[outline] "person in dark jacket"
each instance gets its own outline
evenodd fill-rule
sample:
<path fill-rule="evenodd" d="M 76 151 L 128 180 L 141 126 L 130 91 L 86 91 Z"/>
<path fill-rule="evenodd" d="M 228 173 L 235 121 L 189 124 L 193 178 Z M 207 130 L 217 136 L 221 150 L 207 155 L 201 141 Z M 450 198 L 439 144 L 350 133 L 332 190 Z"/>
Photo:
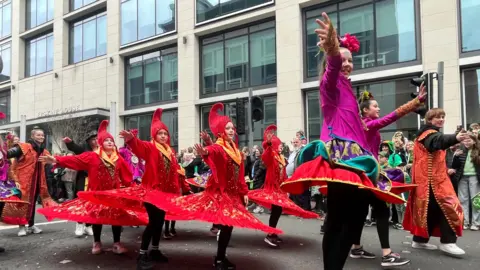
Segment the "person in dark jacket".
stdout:
<path fill-rule="evenodd" d="M 251 173 L 251 178 L 253 181 L 253 189 L 257 189 L 262 187 L 264 183 L 266 174 L 266 169 L 261 159 L 262 151 L 261 149 L 257 149 L 255 153 L 255 160 L 253 161 Z"/>

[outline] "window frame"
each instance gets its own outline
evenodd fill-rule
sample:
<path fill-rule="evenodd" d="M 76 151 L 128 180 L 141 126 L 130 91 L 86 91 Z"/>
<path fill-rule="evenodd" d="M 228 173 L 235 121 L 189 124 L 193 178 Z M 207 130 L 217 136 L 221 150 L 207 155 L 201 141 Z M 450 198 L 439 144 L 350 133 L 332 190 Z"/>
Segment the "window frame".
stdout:
<path fill-rule="evenodd" d="M 176 111 L 176 115 L 177 121 L 176 125 L 177 131 L 176 129 L 177 137 L 177 144 L 169 145 L 173 148 L 177 150 L 176 151 L 178 150 L 179 136 L 179 128 L 178 119 L 179 117 L 178 108 L 173 108 L 171 109 L 166 109 L 163 111 L 163 115 L 167 113 L 173 112 L 175 114 Z M 128 118 L 130 118 L 137 117 L 138 121 L 141 116 L 150 116 L 150 118 L 152 118 L 154 113 L 154 111 L 150 111 L 152 112 L 138 113 L 139 114 L 125 115 L 123 118 L 124 125 L 124 129 L 127 129 Z M 172 137 L 172 134 L 171 134 L 170 139 L 170 143 L 174 142 L 174 133 Z M 136 128 L 139 129 L 139 123 Z M 148 137 L 152 137 L 148 133 Z M 171 133 L 171 131 L 169 127 L 169 132 Z"/>
<path fill-rule="evenodd" d="M 96 39 L 98 38 L 98 18 L 105 17 L 107 23 L 105 35 L 106 39 L 106 46 L 108 50 L 108 31 L 107 10 L 103 9 L 97 13 L 87 15 L 69 23 L 68 40 L 68 61 L 69 65 L 72 65 L 84 62 L 93 59 L 107 55 L 107 51 L 106 49 L 105 54 L 97 55 L 98 47 L 98 40 L 96 40 L 95 50 L 95 57 L 87 58 L 89 59 L 84 59 L 83 54 L 83 40 L 84 34 L 83 25 L 88 22 L 95 20 L 95 31 Z M 74 27 L 79 26 L 77 25 L 82 25 L 82 60 L 78 61 L 79 62 L 74 62 L 74 51 L 71 46 L 73 42 L 73 38 L 74 36 L 72 31 Z"/>
<path fill-rule="evenodd" d="M 48 62 L 48 37 L 52 36 L 53 40 L 53 44 L 55 42 L 54 37 L 54 33 L 51 31 L 47 31 L 33 37 L 27 40 L 25 40 L 25 73 L 24 71 L 25 78 L 33 77 L 39 75 L 53 71 L 53 65 L 51 70 L 47 70 L 43 72 L 39 73 L 32 74 L 28 74 L 29 68 L 30 67 L 29 62 L 29 54 L 27 53 L 27 49 L 31 43 L 30 42 L 34 40 L 36 40 L 35 44 L 38 40 L 45 38 L 46 42 L 46 66 Z M 54 58 L 55 52 L 53 50 L 53 52 L 52 58 L 54 62 Z M 35 54 L 35 64 L 37 59 L 37 54 Z M 35 66 L 35 70 L 36 72 L 36 68 Z"/>
<path fill-rule="evenodd" d="M 464 52 L 463 49 L 463 38 L 462 34 L 463 30 L 462 18 L 461 1 L 463 0 L 457 0 L 457 6 L 458 14 L 457 19 L 458 31 L 458 36 L 459 52 L 460 58 L 476 56 L 480 56 L 480 48 L 476 50 Z"/>
<path fill-rule="evenodd" d="M 355 95 L 358 99 L 359 94 L 361 90 L 359 87 L 366 85 L 378 84 L 395 81 L 409 80 L 413 77 L 422 75 L 418 73 L 414 73 L 409 75 L 403 75 L 396 77 L 392 77 L 382 78 L 378 80 L 358 81 L 352 83 L 352 88 L 356 91 Z M 303 101 L 305 117 L 304 121 L 306 136 L 308 140 L 310 136 L 308 113 L 308 106 L 307 101 L 308 103 L 307 94 L 314 92 L 319 92 L 318 88 L 307 88 L 302 90 Z M 416 129 L 420 128 L 421 121 L 420 117 L 417 115 L 417 124 Z M 381 132 L 392 132 L 391 129 L 386 128 L 381 130 Z M 322 120 L 321 128 L 323 124 L 323 116 L 321 116 Z M 382 117 L 387 114 L 379 116 Z M 402 130 L 407 130 L 405 129 L 399 129 Z M 321 114 L 321 107 L 320 112 Z M 321 129 L 320 134 L 321 136 Z M 418 92 L 418 86 L 417 89 Z M 389 113 L 391 112 L 386 112 Z"/>
<path fill-rule="evenodd" d="M 222 20 L 232 17 L 238 16 L 246 13 L 250 11 L 255 11 L 258 9 L 260 9 L 275 5 L 275 0 L 271 0 L 265 3 L 261 4 L 241 10 L 230 13 L 225 14 L 211 19 L 200 22 L 197 21 L 197 1 L 199 0 L 194 0 L 194 26 L 195 28 L 209 24 Z"/>
<path fill-rule="evenodd" d="M 0 0 L 0 40 L 5 40 L 11 38 L 12 34 L 12 22 L 10 22 L 10 34 L 8 35 L 2 36 L 3 34 L 3 9 L 4 9 L 6 5 L 10 5 L 10 17 L 12 18 L 13 15 L 12 6 L 13 5 L 11 0 L 6 0 L 4 1 Z"/>
<path fill-rule="evenodd" d="M 361 7 L 363 6 L 372 5 L 373 13 L 373 23 L 374 27 L 373 32 L 373 38 L 374 42 L 373 46 L 375 55 L 377 48 L 377 38 L 376 3 L 384 2 L 389 0 L 365 0 L 357 4 L 351 3 L 345 3 L 350 1 L 348 0 L 341 0 L 337 2 L 327 2 L 305 8 L 301 10 L 302 14 L 302 29 L 303 63 L 303 82 L 319 81 L 319 76 L 308 77 L 307 56 L 307 37 L 306 33 L 307 29 L 306 21 L 309 19 L 306 15 L 309 11 L 325 9 L 333 9 L 336 14 L 337 12 L 337 21 L 339 21 L 340 12 Z M 375 66 L 370 68 L 356 69 L 352 72 L 352 75 L 362 74 L 390 69 L 393 69 L 407 67 L 422 64 L 421 31 L 420 0 L 412 0 L 414 5 L 415 21 L 415 33 L 416 59 L 408 61 L 377 66 L 377 57 L 375 57 Z M 341 5 L 345 5 L 347 7 L 340 8 Z"/>
<path fill-rule="evenodd" d="M 139 14 L 138 7 L 138 1 L 142 1 L 140 0 L 120 0 L 120 21 L 119 19 L 120 27 L 120 49 L 121 49 L 141 43 L 154 39 L 171 35 L 176 34 L 178 30 L 178 0 L 173 0 L 175 4 L 174 21 L 175 28 L 173 31 L 167 32 L 160 34 L 156 34 L 152 36 L 141 39 L 138 39 L 138 18 Z M 136 33 L 137 38 L 135 41 L 127 42 L 129 43 L 122 44 L 123 25 L 123 19 L 121 15 L 121 12 L 122 4 L 131 1 L 136 1 L 137 3 L 137 10 L 136 8 L 137 19 L 136 23 L 137 35 Z M 157 1 L 155 1 L 155 25 L 156 27 L 157 20 L 157 16 L 156 7 Z"/>
<path fill-rule="evenodd" d="M 278 75 L 275 83 L 255 86 L 250 86 L 251 82 L 251 54 L 250 50 L 251 40 L 251 34 L 271 29 L 273 29 L 275 33 L 275 64 L 277 68 L 278 58 L 277 39 L 275 18 L 268 18 L 256 22 L 243 25 L 233 28 L 203 36 L 199 38 L 199 70 L 200 74 L 199 79 L 199 95 L 200 99 L 205 98 L 227 95 L 245 92 L 250 88 L 253 90 L 258 90 L 276 87 L 278 82 Z M 204 46 L 203 41 L 211 38 L 222 36 L 222 40 L 206 44 L 205 45 L 221 42 L 223 43 L 223 51 L 224 61 L 223 65 L 224 77 L 227 74 L 225 60 L 227 59 L 225 47 L 226 41 L 232 39 L 244 36 L 247 36 L 248 40 L 248 86 L 231 90 L 224 90 L 224 91 L 206 94 L 203 93 L 204 82 L 203 71 L 203 48 Z M 263 24 L 273 22 L 275 26 L 254 31 L 250 31 L 250 27 Z M 233 35 L 225 39 L 225 35 L 246 29 L 247 34 L 243 34 Z M 278 74 L 278 69 L 276 73 Z"/>
<path fill-rule="evenodd" d="M 146 51 L 126 57 L 125 56 L 124 76 L 125 80 L 124 81 L 124 100 L 125 98 L 124 106 L 124 110 L 130 110 L 147 107 L 161 105 L 174 103 L 178 102 L 178 93 L 176 99 L 166 100 L 145 104 L 130 106 L 128 104 L 128 85 L 129 81 L 128 76 L 128 68 L 130 59 L 149 54 L 155 52 L 160 52 L 160 56 L 175 54 L 177 54 L 177 62 L 178 60 L 178 48 L 175 44 L 174 46 L 163 47 L 150 50 Z M 163 65 L 160 72 L 160 76 L 162 83 L 163 88 Z M 142 77 L 144 77 L 144 60 L 142 60 Z M 171 50 L 173 51 L 162 55 L 162 51 L 168 51 Z M 177 75 L 178 73 L 178 63 L 177 65 Z M 178 83 L 178 78 L 177 81 Z"/>
<path fill-rule="evenodd" d="M 5 125 L 11 123 L 11 111 L 10 113 L 11 107 L 11 91 L 8 89 L 4 89 L 0 90 L 0 99 L 2 98 L 6 98 L 7 100 L 7 110 L 8 111 L 4 112 L 7 118 L 0 120 L 0 126 L 1 125 Z M 2 121 L 6 121 L 3 123 L 1 123 Z"/>
<path fill-rule="evenodd" d="M 466 89 L 465 76 L 465 72 L 475 70 L 480 70 L 480 65 L 476 63 L 476 65 L 463 68 L 460 69 L 461 81 L 461 89 L 460 93 L 461 105 L 461 122 L 464 128 L 468 128 L 467 118 L 466 105 Z M 479 86 L 479 90 L 480 88 L 480 83 Z"/>
<path fill-rule="evenodd" d="M 74 1 L 76 0 L 69 0 L 69 12 L 73 12 L 80 9 L 90 5 L 95 4 L 95 2 L 100 1 L 98 0 L 94 0 L 93 2 L 86 4 L 84 4 L 84 1 L 86 0 L 82 0 L 82 5 L 79 7 L 75 9 L 74 6 Z"/>
<path fill-rule="evenodd" d="M 54 21 L 55 17 L 54 11 L 55 6 L 53 8 L 53 12 L 52 19 L 50 20 L 48 20 L 49 2 L 49 0 L 45 0 L 47 9 L 46 17 L 46 21 L 44 23 L 38 24 L 36 23 L 35 26 L 31 27 L 29 27 L 31 23 L 30 18 L 28 15 L 29 13 L 29 8 L 28 10 L 29 5 L 31 8 L 31 4 L 28 3 L 32 3 L 30 2 L 35 1 L 36 13 L 35 11 L 36 20 L 37 22 L 38 17 L 37 2 L 38 0 L 26 0 L 25 5 L 25 30 L 28 31 L 36 28 L 51 22 Z M 55 1 L 56 0 L 53 0 L 53 4 L 55 5 Z"/>
<path fill-rule="evenodd" d="M 12 69 L 12 43 L 11 41 L 7 41 L 0 44 L 0 58 L 2 55 L 2 51 L 4 50 L 4 46 L 6 49 L 7 45 L 10 49 L 10 73 L 11 73 Z M 11 82 L 11 78 L 12 74 L 10 74 L 9 73 L 10 78 L 9 80 L 1 81 L 0 80 L 0 85 L 3 84 Z M 2 59 L 3 69 L 5 68 L 5 62 L 3 61 L 3 57 L 0 59 Z"/>

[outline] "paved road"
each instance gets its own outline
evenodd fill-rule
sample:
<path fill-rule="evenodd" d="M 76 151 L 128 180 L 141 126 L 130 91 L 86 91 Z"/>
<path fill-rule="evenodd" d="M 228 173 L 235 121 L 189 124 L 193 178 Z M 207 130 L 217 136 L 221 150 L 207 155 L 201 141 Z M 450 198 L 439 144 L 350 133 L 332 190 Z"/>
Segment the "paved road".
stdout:
<path fill-rule="evenodd" d="M 17 237 L 17 228 L 0 227 L 0 246 L 7 247 L 7 252 L 0 255 L 0 269 L 135 269 L 135 259 L 137 255 L 142 228 L 125 228 L 121 239 L 131 251 L 124 256 L 118 256 L 108 251 L 104 254 L 95 256 L 90 254 L 92 242 L 91 237 L 75 238 L 73 234 L 75 223 L 59 222 L 40 225 L 44 232 L 40 235 L 32 235 L 22 238 Z M 322 269 L 320 224 L 320 220 L 303 220 L 283 215 L 278 226 L 285 231 L 283 247 L 276 249 L 267 248 L 263 241 L 264 233 L 241 229 L 235 230 L 228 250 L 229 258 L 236 264 L 238 269 L 257 270 L 298 270 Z M 178 222 L 177 227 L 178 236 L 173 241 L 162 240 L 161 249 L 171 259 L 168 264 L 158 265 L 156 269 L 172 269 L 176 270 L 199 269 L 212 269 L 212 258 L 216 250 L 216 240 L 209 232 L 209 224 L 197 222 Z M 409 245 L 411 238 L 407 232 L 391 229 L 391 244 L 393 249 L 412 259 L 412 263 L 401 269 L 418 270 L 479 269 L 480 261 L 480 232 L 467 231 L 458 244 L 466 249 L 468 255 L 462 259 L 453 259 L 438 252 L 412 250 Z M 365 228 L 363 239 L 366 248 L 380 256 L 379 244 L 375 227 Z M 380 258 L 373 260 L 357 260 L 349 259 L 345 269 L 380 269 Z M 112 243 L 110 227 L 105 227 L 103 238 L 104 248 L 110 247 Z M 264 222 L 268 222 L 268 215 L 258 215 Z M 38 217 L 38 222 L 46 222 L 42 217 Z M 432 243 L 438 244 L 438 239 L 433 239 Z M 65 259 L 71 262 L 62 264 Z"/>

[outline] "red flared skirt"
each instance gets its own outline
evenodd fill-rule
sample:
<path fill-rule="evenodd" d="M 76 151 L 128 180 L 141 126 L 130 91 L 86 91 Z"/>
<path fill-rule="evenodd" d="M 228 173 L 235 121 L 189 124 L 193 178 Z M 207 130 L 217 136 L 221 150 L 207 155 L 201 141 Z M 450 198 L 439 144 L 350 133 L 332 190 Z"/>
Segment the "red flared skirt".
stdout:
<path fill-rule="evenodd" d="M 121 226 L 142 226 L 148 224 L 148 215 L 144 212 L 139 212 L 106 206 L 88 201 L 80 198 L 78 198 L 55 207 L 51 207 L 39 209 L 37 211 L 45 216 L 48 220 L 61 219 L 83 223 L 98 224 Z"/>
<path fill-rule="evenodd" d="M 296 205 L 293 201 L 289 199 L 287 193 L 281 191 L 271 190 L 267 190 L 263 188 L 261 189 L 253 190 L 248 193 L 248 196 L 250 200 L 266 208 L 271 209 L 273 204 L 282 207 L 282 212 L 287 214 L 296 216 L 304 218 L 319 218 L 318 214 L 308 211 L 307 211 Z"/>
<path fill-rule="evenodd" d="M 172 220 L 196 220 L 228 226 L 260 230 L 269 233 L 279 234 L 283 233 L 281 230 L 270 227 L 264 224 L 247 210 L 239 196 L 234 196 L 218 191 L 207 191 L 171 199 L 167 199 L 163 197 L 150 198 L 154 205 L 168 213 L 176 213 Z"/>
<path fill-rule="evenodd" d="M 400 196 L 387 191 L 382 190 L 374 186 L 369 177 L 362 171 L 353 167 L 341 166 L 333 166 L 321 156 L 319 156 L 314 159 L 303 164 L 297 168 L 291 178 L 288 179 L 281 184 L 281 189 L 286 192 L 293 194 L 302 194 L 307 189 L 313 186 L 327 186 L 328 183 L 338 183 L 356 186 L 363 189 L 367 189 L 373 192 L 377 198 L 389 203 L 397 204 L 401 204 L 405 202 Z"/>
<path fill-rule="evenodd" d="M 95 203 L 117 208 L 126 209 L 135 211 L 140 212 L 145 212 L 144 203 L 148 203 L 153 204 L 149 198 L 155 199 L 159 197 L 161 198 L 170 199 L 175 198 L 180 196 L 178 194 L 174 194 L 162 192 L 157 190 L 147 189 L 140 185 L 127 188 L 104 191 L 93 191 L 79 192 L 78 195 L 81 198 Z"/>

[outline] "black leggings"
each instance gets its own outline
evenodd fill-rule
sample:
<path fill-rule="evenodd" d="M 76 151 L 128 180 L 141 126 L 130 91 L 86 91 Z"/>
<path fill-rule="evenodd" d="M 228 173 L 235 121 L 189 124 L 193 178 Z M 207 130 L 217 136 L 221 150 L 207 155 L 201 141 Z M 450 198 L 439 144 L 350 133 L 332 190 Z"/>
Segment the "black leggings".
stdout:
<path fill-rule="evenodd" d="M 165 223 L 165 232 L 169 232 L 170 229 L 175 229 L 176 221 L 170 221 L 166 220 Z"/>
<path fill-rule="evenodd" d="M 226 250 L 230 240 L 232 234 L 233 228 L 234 227 L 227 226 L 223 226 L 222 224 L 221 228 L 218 242 L 217 253 L 217 260 L 224 260 L 226 256 Z"/>
<path fill-rule="evenodd" d="M 142 237 L 141 250 L 148 250 L 151 241 L 153 246 L 159 246 L 162 229 L 164 222 L 165 216 L 165 212 L 153 205 L 148 203 L 144 203 L 145 208 L 148 214 L 149 222 L 144 231 Z"/>
<path fill-rule="evenodd" d="M 282 207 L 276 205 L 272 205 L 271 210 L 271 212 L 269 220 L 269 226 L 273 228 L 276 228 L 277 225 L 280 217 L 281 217 L 282 211 Z"/>
<path fill-rule="evenodd" d="M 364 216 L 363 220 L 365 220 L 368 213 L 369 203 L 372 207 L 372 216 L 375 216 L 377 224 L 376 226 L 378 235 L 381 245 L 381 249 L 386 249 L 390 248 L 389 241 L 389 225 L 390 209 L 390 205 L 379 199 L 375 195 L 368 191 L 362 191 L 364 194 L 364 202 L 367 202 L 362 204 L 364 208 L 363 212 Z M 354 244 L 359 246 L 361 242 L 361 238 L 364 226 L 363 222 L 357 226 L 356 225 L 353 245 Z"/>
<path fill-rule="evenodd" d="M 362 191 L 356 187 L 351 185 L 339 183 L 328 183 L 328 204 L 327 206 L 328 218 L 325 222 L 325 232 L 322 245 L 323 250 L 324 270 L 342 270 L 354 241 L 355 233 L 355 228 L 360 225 L 363 226 L 365 219 L 365 203 L 361 203 L 363 198 Z"/>
<path fill-rule="evenodd" d="M 101 236 L 103 225 L 95 224 L 93 224 L 92 227 L 93 232 L 94 236 L 94 242 L 101 242 Z M 113 239 L 114 243 L 116 243 L 120 242 L 121 233 L 122 231 L 122 227 L 120 226 L 112 226 Z"/>
<path fill-rule="evenodd" d="M 4 205 L 5 207 L 5 203 L 4 202 L 0 202 L 0 217 L 2 216 Z"/>

